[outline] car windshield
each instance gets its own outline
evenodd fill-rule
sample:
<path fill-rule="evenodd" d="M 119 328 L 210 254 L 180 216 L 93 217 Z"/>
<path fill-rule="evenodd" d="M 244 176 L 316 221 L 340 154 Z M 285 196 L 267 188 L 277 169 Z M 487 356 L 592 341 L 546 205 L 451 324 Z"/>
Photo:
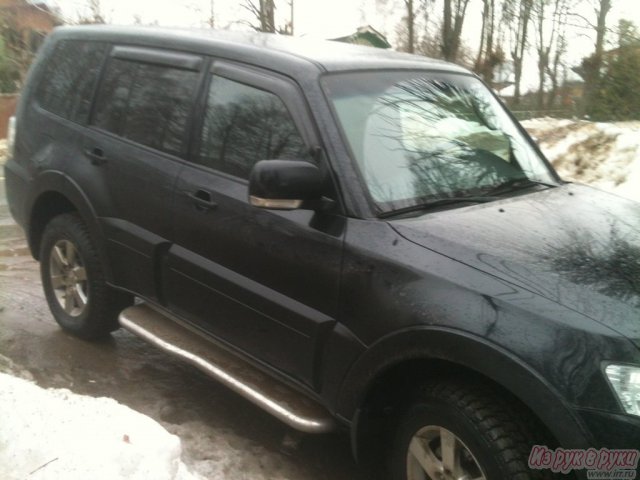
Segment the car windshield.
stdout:
<path fill-rule="evenodd" d="M 528 181 L 547 184 L 556 184 L 556 177 L 495 98 L 479 80 L 468 75 L 425 72 L 378 71 L 333 74 L 323 77 L 323 87 L 331 101 L 351 150 L 371 196 L 381 213 L 410 208 L 449 198 L 476 197 L 494 192 L 502 185 L 522 185 Z"/>

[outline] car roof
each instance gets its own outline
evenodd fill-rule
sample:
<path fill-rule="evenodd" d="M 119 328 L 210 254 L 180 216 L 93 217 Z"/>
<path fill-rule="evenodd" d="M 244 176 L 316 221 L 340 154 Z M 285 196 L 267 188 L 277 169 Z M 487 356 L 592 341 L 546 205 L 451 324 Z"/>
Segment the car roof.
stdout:
<path fill-rule="evenodd" d="M 152 27 L 98 26 L 83 26 L 61 27 L 54 30 L 53 36 L 59 39 L 69 38 L 118 42 L 202 53 L 244 62 L 277 70 L 295 77 L 303 73 L 333 72 L 358 70 L 389 69 L 435 70 L 440 71 L 468 73 L 466 69 L 450 63 L 426 57 L 377 48 L 330 41 L 255 32 L 238 32 L 196 29 L 187 29 Z"/>

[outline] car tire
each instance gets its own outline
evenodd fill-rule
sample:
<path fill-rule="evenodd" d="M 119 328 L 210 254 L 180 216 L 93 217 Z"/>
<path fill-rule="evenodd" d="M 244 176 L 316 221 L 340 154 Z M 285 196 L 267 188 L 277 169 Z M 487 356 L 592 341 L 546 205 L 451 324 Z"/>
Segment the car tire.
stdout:
<path fill-rule="evenodd" d="M 422 389 L 420 396 L 405 412 L 400 422 L 392 449 L 390 470 L 393 480 L 446 480 L 458 478 L 493 480 L 544 480 L 556 478 L 549 470 L 533 470 L 528 467 L 528 459 L 532 446 L 537 443 L 544 443 L 543 436 L 535 435 L 532 418 L 524 412 L 515 408 L 500 395 L 484 385 L 454 381 L 439 381 L 431 384 Z"/>
<path fill-rule="evenodd" d="M 46 226 L 41 243 L 40 257 L 40 266 L 41 278 L 47 302 L 56 321 L 64 330 L 78 337 L 89 340 L 99 339 L 119 328 L 118 313 L 134 302 L 132 296 L 109 287 L 106 283 L 104 269 L 97 251 L 86 226 L 76 214 L 63 214 L 52 219 Z"/>

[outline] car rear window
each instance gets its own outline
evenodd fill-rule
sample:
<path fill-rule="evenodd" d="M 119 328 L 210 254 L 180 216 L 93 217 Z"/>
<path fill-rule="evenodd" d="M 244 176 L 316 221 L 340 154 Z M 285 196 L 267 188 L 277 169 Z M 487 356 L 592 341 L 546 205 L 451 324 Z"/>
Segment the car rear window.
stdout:
<path fill-rule="evenodd" d="M 97 127 L 149 147 L 174 155 L 180 155 L 184 147 L 187 122 L 194 99 L 199 73 L 170 67 L 114 58 L 108 64 L 97 98 L 94 116 L 91 123 Z"/>
<path fill-rule="evenodd" d="M 90 110 L 92 98 L 99 72 L 106 55 L 107 47 L 106 43 L 87 41 L 64 40 L 58 43 L 48 60 L 38 88 L 36 92 L 36 99 L 39 105 L 46 110 L 66 119 L 80 123 L 86 123 Z"/>

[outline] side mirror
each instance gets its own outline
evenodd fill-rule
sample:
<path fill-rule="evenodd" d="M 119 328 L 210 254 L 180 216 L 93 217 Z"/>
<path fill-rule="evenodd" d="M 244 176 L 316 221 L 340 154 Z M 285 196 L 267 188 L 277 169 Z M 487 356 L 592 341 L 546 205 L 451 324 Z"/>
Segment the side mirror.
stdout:
<path fill-rule="evenodd" d="M 290 210 L 308 207 L 312 203 L 321 199 L 322 193 L 322 175 L 317 166 L 309 162 L 292 160 L 264 160 L 256 163 L 251 172 L 249 182 L 249 200 L 252 206 L 270 209 Z"/>

